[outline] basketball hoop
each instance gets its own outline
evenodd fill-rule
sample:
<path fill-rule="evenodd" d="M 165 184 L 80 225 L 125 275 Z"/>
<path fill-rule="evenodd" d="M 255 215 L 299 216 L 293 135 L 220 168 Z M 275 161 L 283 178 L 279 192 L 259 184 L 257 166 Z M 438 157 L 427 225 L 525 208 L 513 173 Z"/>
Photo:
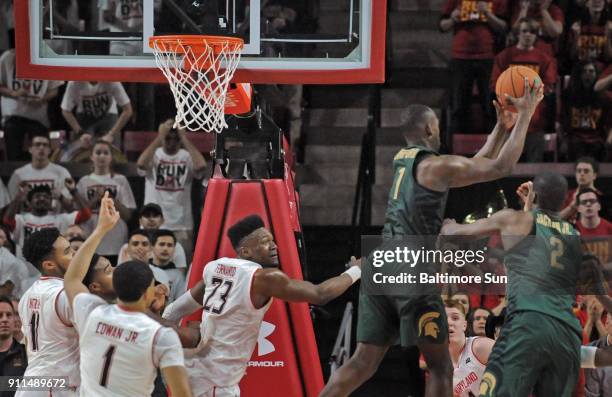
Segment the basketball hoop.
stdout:
<path fill-rule="evenodd" d="M 187 129 L 193 131 L 220 132 L 227 127 L 224 114 L 246 113 L 250 110 L 251 98 L 251 87 L 249 83 L 229 85 L 239 63 L 244 42 L 241 38 L 217 36 L 183 35 L 173 35 L 171 36 L 151 36 L 149 43 L 155 56 L 156 63 L 167 79 L 175 100 L 177 112 L 175 119 L 175 127 Z"/>

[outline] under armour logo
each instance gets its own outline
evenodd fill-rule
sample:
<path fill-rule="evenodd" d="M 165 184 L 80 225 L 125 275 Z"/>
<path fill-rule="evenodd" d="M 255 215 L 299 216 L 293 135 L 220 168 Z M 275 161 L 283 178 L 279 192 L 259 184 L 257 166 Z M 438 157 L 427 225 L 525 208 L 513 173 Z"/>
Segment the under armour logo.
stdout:
<path fill-rule="evenodd" d="M 265 338 L 269 336 L 275 331 L 276 325 L 269 323 L 265 321 L 262 321 L 258 337 L 258 356 L 263 356 L 271 353 L 275 351 L 275 347 L 270 341 Z"/>
<path fill-rule="evenodd" d="M 465 362 L 467 364 L 471 362 L 471 359 L 468 357 Z"/>

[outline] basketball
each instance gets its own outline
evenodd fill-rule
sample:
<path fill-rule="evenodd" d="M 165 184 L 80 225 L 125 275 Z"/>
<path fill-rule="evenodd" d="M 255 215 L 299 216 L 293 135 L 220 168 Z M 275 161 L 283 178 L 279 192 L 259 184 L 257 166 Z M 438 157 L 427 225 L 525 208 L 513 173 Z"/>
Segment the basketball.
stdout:
<path fill-rule="evenodd" d="M 497 98 L 500 104 L 507 106 L 507 109 L 513 112 L 518 112 L 515 108 L 506 101 L 505 94 L 515 98 L 521 98 L 524 94 L 524 80 L 526 76 L 529 80 L 530 87 L 533 87 L 535 80 L 542 81 L 538 73 L 529 67 L 521 66 L 511 66 L 502 73 L 497 80 L 495 89 Z"/>

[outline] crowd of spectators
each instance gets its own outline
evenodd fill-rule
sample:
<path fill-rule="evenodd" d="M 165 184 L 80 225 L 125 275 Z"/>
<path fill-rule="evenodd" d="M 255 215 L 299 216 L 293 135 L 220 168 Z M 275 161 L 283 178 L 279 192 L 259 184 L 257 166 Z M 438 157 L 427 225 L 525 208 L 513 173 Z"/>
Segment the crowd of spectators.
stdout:
<path fill-rule="evenodd" d="M 519 65 L 528 67 L 538 72 L 545 86 L 545 97 L 531 123 L 522 160 L 530 162 L 542 162 L 545 149 L 545 133 L 556 133 L 559 150 L 563 159 L 574 161 L 582 156 L 590 156 L 601 162 L 609 159 L 609 149 L 612 144 L 612 132 L 609 114 L 612 82 L 610 61 L 612 56 L 612 4 L 604 0 L 503 0 L 482 1 L 467 0 L 448 0 L 442 12 L 439 27 L 444 32 L 453 30 L 452 52 L 450 65 L 452 81 L 449 109 L 450 115 L 449 136 L 459 133 L 483 133 L 491 128 L 493 109 L 491 102 L 495 97 L 495 85 L 498 77 L 507 67 Z"/>

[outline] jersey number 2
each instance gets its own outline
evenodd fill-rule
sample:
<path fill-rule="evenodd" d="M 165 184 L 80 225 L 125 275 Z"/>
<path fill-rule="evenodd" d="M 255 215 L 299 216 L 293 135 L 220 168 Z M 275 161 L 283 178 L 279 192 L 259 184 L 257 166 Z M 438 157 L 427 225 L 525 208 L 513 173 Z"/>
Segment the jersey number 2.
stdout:
<path fill-rule="evenodd" d="M 214 288 L 212 292 L 204 302 L 204 310 L 216 314 L 220 314 L 225 306 L 228 296 L 233 285 L 232 281 L 219 278 L 213 276 L 212 281 Z M 220 288 L 222 286 L 225 288 Z"/>
<path fill-rule="evenodd" d="M 551 254 L 550 261 L 551 267 L 559 269 L 564 269 L 563 264 L 559 262 L 559 258 L 564 254 L 564 246 L 562 241 L 558 238 L 553 236 L 554 237 L 550 237 L 549 242 L 551 246 Z"/>

